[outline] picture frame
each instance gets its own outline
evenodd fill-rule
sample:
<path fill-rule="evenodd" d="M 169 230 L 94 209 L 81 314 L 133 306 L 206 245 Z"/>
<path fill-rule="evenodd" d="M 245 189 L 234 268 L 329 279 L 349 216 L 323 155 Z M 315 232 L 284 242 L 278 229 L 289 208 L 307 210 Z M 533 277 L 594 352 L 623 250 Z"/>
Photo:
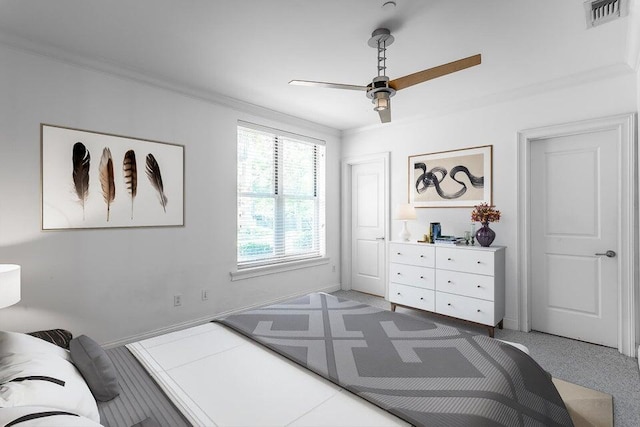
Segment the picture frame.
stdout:
<path fill-rule="evenodd" d="M 408 156 L 408 201 L 417 208 L 440 207 L 472 207 L 482 203 L 492 204 L 492 165 L 493 145 L 487 145 L 468 148 Z"/>
<path fill-rule="evenodd" d="M 42 230 L 88 229 L 142 227 L 165 227 L 184 226 L 184 146 L 170 143 L 41 123 L 41 206 Z"/>

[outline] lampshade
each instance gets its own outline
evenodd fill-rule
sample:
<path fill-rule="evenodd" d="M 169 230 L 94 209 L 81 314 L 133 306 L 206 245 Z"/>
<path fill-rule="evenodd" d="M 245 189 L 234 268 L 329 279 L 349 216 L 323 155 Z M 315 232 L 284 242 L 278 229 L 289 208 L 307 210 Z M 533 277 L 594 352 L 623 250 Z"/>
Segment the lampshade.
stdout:
<path fill-rule="evenodd" d="M 399 220 L 412 220 L 417 218 L 416 212 L 414 207 L 410 204 L 398 204 L 395 211 L 394 215 L 394 219 Z"/>
<path fill-rule="evenodd" d="M 0 264 L 0 308 L 8 307 L 20 301 L 20 266 L 9 264 Z"/>

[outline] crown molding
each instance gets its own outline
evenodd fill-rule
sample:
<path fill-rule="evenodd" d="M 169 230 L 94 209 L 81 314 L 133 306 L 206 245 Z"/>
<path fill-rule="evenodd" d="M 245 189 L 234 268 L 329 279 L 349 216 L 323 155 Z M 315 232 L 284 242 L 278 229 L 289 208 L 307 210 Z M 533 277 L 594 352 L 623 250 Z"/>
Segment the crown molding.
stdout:
<path fill-rule="evenodd" d="M 74 53 L 61 48 L 13 35 L 0 31 L 0 44 L 11 49 L 43 57 L 80 68 L 106 74 L 112 76 L 169 91 L 191 98 L 230 108 L 239 112 L 245 113 L 288 124 L 335 137 L 340 138 L 341 134 L 340 130 L 274 110 L 224 95 L 207 89 L 184 84 L 159 75 L 154 75 L 121 65 L 99 58 L 94 58 Z"/>

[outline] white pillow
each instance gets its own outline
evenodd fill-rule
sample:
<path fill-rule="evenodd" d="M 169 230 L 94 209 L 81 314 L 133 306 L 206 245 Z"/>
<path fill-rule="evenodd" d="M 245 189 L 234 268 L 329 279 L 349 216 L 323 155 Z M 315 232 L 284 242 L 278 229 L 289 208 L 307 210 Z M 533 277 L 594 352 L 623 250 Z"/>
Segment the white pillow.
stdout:
<path fill-rule="evenodd" d="M 99 422 L 99 415 L 96 402 L 84 379 L 72 363 L 68 359 L 68 352 L 62 348 L 62 353 L 55 349 L 57 346 L 27 335 L 20 337 L 10 334 L 6 348 L 0 340 L 0 408 L 8 408 L 22 406 L 44 406 L 77 414 Z M 18 381 L 14 379 L 25 377 L 45 377 Z M 3 333 L 3 338 L 7 338 L 7 333 Z M 42 345 L 36 341 L 42 341 Z"/>
<path fill-rule="evenodd" d="M 19 427 L 100 427 L 101 425 L 85 417 L 75 415 L 53 414 L 56 412 L 61 412 L 59 409 L 47 407 L 31 406 L 20 406 L 22 407 L 8 408 L 0 411 L 0 425 L 5 426 L 13 422 L 12 426 Z M 19 420 L 24 416 L 25 420 Z"/>
<path fill-rule="evenodd" d="M 0 356 L 7 353 L 20 353 L 27 354 L 42 353 L 63 358 L 68 361 L 71 361 L 69 351 L 54 344 L 27 334 L 4 331 L 0 331 Z"/>

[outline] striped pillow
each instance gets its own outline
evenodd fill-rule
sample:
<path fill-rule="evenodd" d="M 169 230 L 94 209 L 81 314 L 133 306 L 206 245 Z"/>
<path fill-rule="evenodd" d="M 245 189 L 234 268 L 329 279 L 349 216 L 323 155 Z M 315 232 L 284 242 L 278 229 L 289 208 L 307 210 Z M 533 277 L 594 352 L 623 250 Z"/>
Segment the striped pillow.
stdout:
<path fill-rule="evenodd" d="M 98 422 L 100 419 L 96 402 L 83 378 L 72 362 L 68 351 L 48 342 L 25 334 L 4 331 L 0 331 L 0 412 L 3 416 L 7 408 L 27 406 L 41 406 L 80 415 Z"/>

